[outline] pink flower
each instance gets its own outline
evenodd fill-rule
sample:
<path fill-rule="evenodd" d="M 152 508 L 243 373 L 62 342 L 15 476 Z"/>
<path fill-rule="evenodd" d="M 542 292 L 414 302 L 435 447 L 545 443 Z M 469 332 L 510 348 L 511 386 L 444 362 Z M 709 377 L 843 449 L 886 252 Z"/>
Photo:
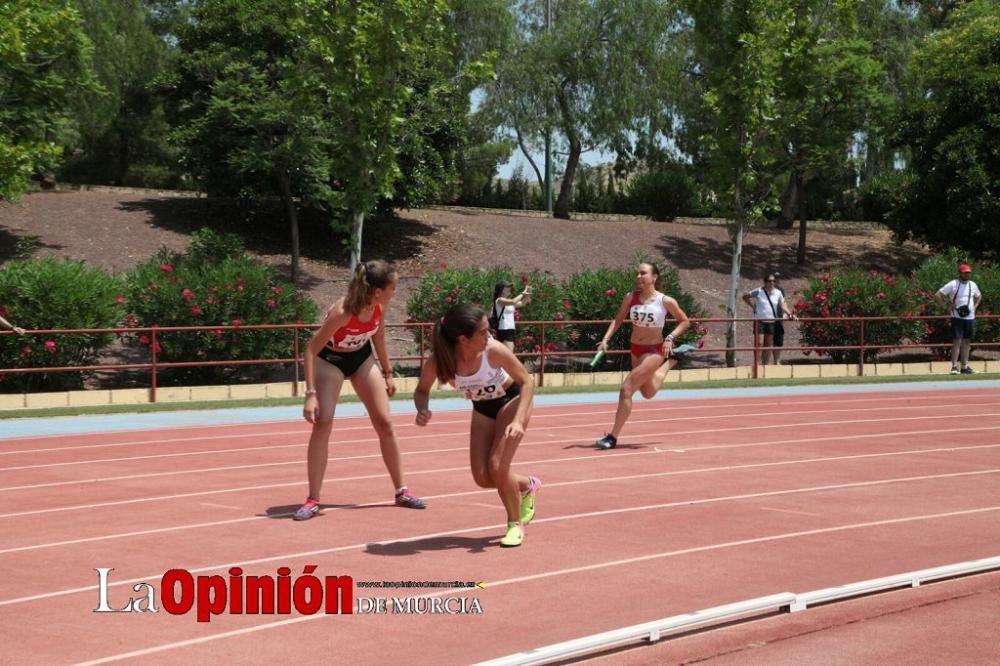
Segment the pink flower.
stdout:
<path fill-rule="evenodd" d="M 567 299 L 562 300 L 562 305 L 564 309 L 569 310 L 571 309 L 571 302 Z"/>
<path fill-rule="evenodd" d="M 237 327 L 242 325 L 242 321 L 238 319 L 234 319 L 231 323 L 232 326 Z"/>
<path fill-rule="evenodd" d="M 207 305 L 211 305 L 215 303 L 215 300 L 213 296 L 209 295 L 205 300 L 204 303 Z"/>
<path fill-rule="evenodd" d="M 150 343 L 150 339 L 146 335 L 142 335 L 139 339 L 140 343 L 144 345 L 148 345 Z"/>
<path fill-rule="evenodd" d="M 240 292 L 244 291 L 244 285 L 242 284 L 237 284 L 236 289 L 239 293 Z"/>
<path fill-rule="evenodd" d="M 56 349 L 56 343 L 52 340 L 46 340 L 44 343 L 45 350 L 49 352 L 54 352 Z"/>
<path fill-rule="evenodd" d="M 151 290 L 156 290 L 160 287 L 154 283 L 152 283 L 148 285 L 148 289 Z"/>
<path fill-rule="evenodd" d="M 185 300 L 191 300 L 195 298 L 195 296 L 191 290 L 187 288 L 183 289 L 181 296 Z"/>
<path fill-rule="evenodd" d="M 266 302 L 266 306 L 270 309 L 273 309 L 277 307 L 277 305 L 276 301 L 272 299 L 268 299 Z"/>
<path fill-rule="evenodd" d="M 271 289 L 272 293 L 276 294 L 280 294 L 284 292 L 282 287 L 272 287 Z"/>
<path fill-rule="evenodd" d="M 162 352 L 162 348 L 158 342 L 153 345 L 153 350 L 157 353 L 158 353 Z"/>
<path fill-rule="evenodd" d="M 122 295 L 118 295 L 116 298 L 116 303 L 120 304 L 124 304 L 126 301 L 125 297 Z"/>
<path fill-rule="evenodd" d="M 129 327 L 133 327 L 137 326 L 138 322 L 137 318 L 133 315 L 128 315 L 126 319 L 126 325 Z"/>
<path fill-rule="evenodd" d="M 161 265 L 161 270 L 166 273 L 172 273 L 174 270 L 173 266 L 167 265 Z"/>
<path fill-rule="evenodd" d="M 555 314 L 554 319 L 558 321 L 560 321 L 564 319 L 564 317 L 563 313 L 559 312 Z"/>
<path fill-rule="evenodd" d="M 444 300 L 446 304 L 451 304 L 453 301 L 452 297 L 450 296 L 446 296 Z"/>
<path fill-rule="evenodd" d="M 886 295 L 884 292 L 878 292 L 877 297 L 879 299 L 884 299 Z"/>
<path fill-rule="evenodd" d="M 610 288 L 605 291 L 605 295 L 608 297 L 615 297 L 617 293 L 616 289 L 614 288 Z"/>
<path fill-rule="evenodd" d="M 192 315 L 198 316 L 197 315 L 202 315 L 202 310 L 199 306 L 195 305 L 196 306 L 192 306 L 190 311 Z"/>
<path fill-rule="evenodd" d="M 220 329 L 215 329 L 213 332 L 216 337 L 218 338 L 223 336 L 223 331 Z"/>
<path fill-rule="evenodd" d="M 29 355 L 33 352 L 30 346 L 25 346 L 22 351 L 22 355 Z"/>

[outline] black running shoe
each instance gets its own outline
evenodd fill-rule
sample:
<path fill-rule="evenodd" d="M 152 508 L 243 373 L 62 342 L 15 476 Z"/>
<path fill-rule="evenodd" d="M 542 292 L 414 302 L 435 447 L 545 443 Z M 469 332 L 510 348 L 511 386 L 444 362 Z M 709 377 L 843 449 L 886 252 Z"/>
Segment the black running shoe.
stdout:
<path fill-rule="evenodd" d="M 595 442 L 596 447 L 603 450 L 612 449 L 616 447 L 617 443 L 617 439 L 610 433 Z"/>

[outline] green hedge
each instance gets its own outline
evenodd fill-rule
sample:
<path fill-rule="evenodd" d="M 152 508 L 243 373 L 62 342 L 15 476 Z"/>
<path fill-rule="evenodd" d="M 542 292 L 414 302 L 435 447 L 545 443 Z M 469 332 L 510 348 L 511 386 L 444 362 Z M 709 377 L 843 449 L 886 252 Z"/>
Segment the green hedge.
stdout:
<path fill-rule="evenodd" d="M 195 233 L 188 251 L 182 254 L 163 249 L 128 274 L 129 324 L 140 327 L 161 326 L 237 326 L 251 324 L 313 323 L 318 315 L 315 303 L 301 296 L 292 284 L 278 278 L 270 267 L 250 257 L 235 237 L 204 229 Z M 210 331 L 161 333 L 157 336 L 158 360 L 163 362 L 262 359 L 291 357 L 293 336 L 289 330 L 225 330 L 219 328 Z M 214 366 L 174 373 L 196 381 L 224 379 L 238 373 L 238 367 Z M 153 343 L 147 334 L 131 338 L 134 343 L 147 348 Z M 303 329 L 299 339 L 304 344 L 312 335 Z"/>
<path fill-rule="evenodd" d="M 77 261 L 45 259 L 11 261 L 0 267 L 0 314 L 16 325 L 26 329 L 78 329 L 111 328 L 120 325 L 124 312 L 124 286 L 121 279 Z M 91 365 L 97 363 L 101 352 L 114 342 L 113 334 L 30 335 L 0 335 L 0 368 L 30 368 Z M 90 373 L 61 372 L 19 375 L 9 374 L 0 381 L 0 391 L 33 391 L 78 389 Z"/>
<path fill-rule="evenodd" d="M 794 309 L 797 316 L 812 318 L 843 317 L 898 317 L 895 321 L 866 322 L 864 328 L 864 344 L 874 346 L 865 350 L 865 360 L 872 360 L 880 353 L 896 347 L 905 342 L 920 342 L 925 334 L 923 322 L 904 318 L 923 313 L 926 304 L 924 296 L 913 288 L 909 280 L 873 271 L 852 270 L 841 273 L 813 278 Z M 815 345 L 817 354 L 828 355 L 837 362 L 857 362 L 860 356 L 856 350 L 825 350 L 819 348 L 825 346 L 856 345 L 860 343 L 860 323 L 845 321 L 811 321 L 800 324 L 802 345 Z"/>

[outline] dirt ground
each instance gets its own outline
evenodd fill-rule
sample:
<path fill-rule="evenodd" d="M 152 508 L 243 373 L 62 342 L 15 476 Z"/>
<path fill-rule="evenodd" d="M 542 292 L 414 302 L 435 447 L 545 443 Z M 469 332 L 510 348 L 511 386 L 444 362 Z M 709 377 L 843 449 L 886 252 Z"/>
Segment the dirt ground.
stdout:
<path fill-rule="evenodd" d="M 389 321 L 403 320 L 406 301 L 422 275 L 443 266 L 468 267 L 508 264 L 518 271 L 543 270 L 560 278 L 588 268 L 628 266 L 640 252 L 678 270 L 682 286 L 713 316 L 724 316 L 730 269 L 731 243 L 722 221 L 686 220 L 664 223 L 631 219 L 593 219 L 561 220 L 525 215 L 437 208 L 401 211 L 399 221 L 369 222 L 364 231 L 364 256 L 394 260 L 402 277 Z M 14 256 L 17 239 L 27 237 L 38 243 L 38 256 L 52 255 L 84 260 L 113 271 L 126 271 L 163 245 L 181 250 L 194 230 L 207 225 L 238 233 L 251 251 L 286 274 L 289 269 L 287 222 L 279 216 L 252 224 L 233 216 L 230 202 L 200 198 L 156 196 L 142 192 L 83 191 L 29 194 L 20 204 L 0 204 L 0 263 Z M 809 231 L 806 267 L 795 266 L 798 230 L 754 229 L 745 237 L 741 293 L 759 285 L 764 271 L 781 271 L 788 302 L 793 305 L 813 274 L 850 267 L 906 273 L 928 255 L 926 248 L 910 243 L 894 245 L 888 231 L 867 226 L 813 224 Z M 303 227 L 301 287 L 323 308 L 342 294 L 348 276 L 346 251 L 326 228 L 315 224 Z M 720 324 L 709 327 L 708 347 L 723 346 L 724 330 Z M 787 346 L 798 344 L 794 327 L 789 327 Z M 399 350 L 409 342 L 400 334 L 393 346 Z M 746 326 L 739 336 L 740 345 L 750 343 Z M 707 354 L 703 361 L 714 364 L 721 360 Z"/>

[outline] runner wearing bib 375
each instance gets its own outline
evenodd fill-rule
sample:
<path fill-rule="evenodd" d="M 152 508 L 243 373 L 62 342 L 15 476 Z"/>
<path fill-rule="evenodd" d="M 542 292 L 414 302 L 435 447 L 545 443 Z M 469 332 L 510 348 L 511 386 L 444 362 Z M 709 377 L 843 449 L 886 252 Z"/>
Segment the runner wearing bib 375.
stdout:
<path fill-rule="evenodd" d="M 673 341 L 689 328 L 689 319 L 674 299 L 656 290 L 659 279 L 659 271 L 655 264 L 645 262 L 638 265 L 635 291 L 625 298 L 614 321 L 610 325 L 598 347 L 599 351 L 606 352 L 609 340 L 626 319 L 632 324 L 632 334 L 630 342 L 632 370 L 627 376 L 621 387 L 614 425 L 611 431 L 594 444 L 600 449 L 611 449 L 617 447 L 617 439 L 632 411 L 633 394 L 638 390 L 646 400 L 653 398 L 662 385 L 667 373 L 677 364 L 677 355 L 673 354 Z M 677 324 L 665 338 L 663 334 L 668 314 Z"/>

